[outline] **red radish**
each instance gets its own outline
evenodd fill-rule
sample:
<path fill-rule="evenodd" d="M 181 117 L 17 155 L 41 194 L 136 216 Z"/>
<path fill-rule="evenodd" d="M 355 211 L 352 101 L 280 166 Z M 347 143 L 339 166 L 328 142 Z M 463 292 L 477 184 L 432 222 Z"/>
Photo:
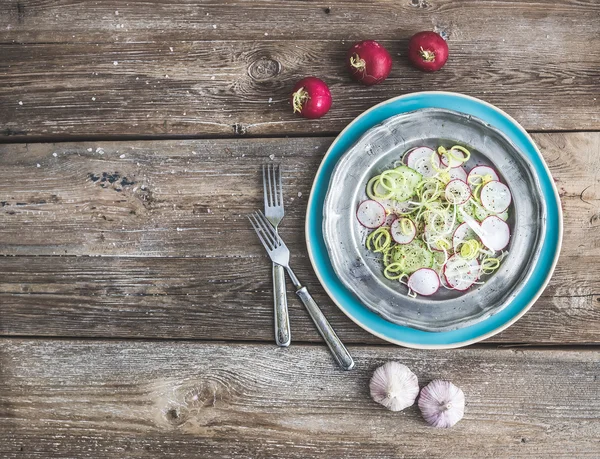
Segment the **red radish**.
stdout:
<path fill-rule="evenodd" d="M 467 158 L 465 154 L 461 151 L 456 149 L 455 150 L 449 149 L 452 153 L 450 156 L 446 151 L 440 155 L 440 159 L 442 164 L 447 167 L 453 168 L 457 168 L 462 166 Z"/>
<path fill-rule="evenodd" d="M 494 251 L 499 251 L 503 249 L 508 245 L 510 238 L 510 230 L 508 224 L 500 218 L 496 216 L 489 216 L 483 220 L 480 226 L 482 231 L 482 236 L 480 236 L 481 241 L 485 246 Z"/>
<path fill-rule="evenodd" d="M 392 224 L 390 228 L 390 232 L 393 239 L 396 243 L 401 244 L 407 244 L 413 241 L 416 235 L 416 228 L 412 220 L 408 218 L 401 217 L 396 219 Z"/>
<path fill-rule="evenodd" d="M 328 87 L 325 82 L 315 77 L 308 77 L 299 81 L 294 87 L 291 97 L 291 102 L 294 113 L 298 113 L 305 118 L 314 119 L 324 116 L 330 109 L 332 102 L 331 94 Z"/>
<path fill-rule="evenodd" d="M 376 201 L 379 202 L 383 205 L 386 210 L 386 220 L 384 223 L 385 227 L 386 226 L 392 227 L 391 226 L 395 221 L 398 217 L 398 216 L 392 213 L 388 213 L 389 211 L 385 206 L 385 204 L 380 202 L 381 201 Z"/>
<path fill-rule="evenodd" d="M 372 200 L 367 200 L 360 203 L 357 210 L 357 218 L 360 224 L 366 228 L 373 229 L 380 227 L 385 223 L 387 216 L 384 207 L 379 202 Z"/>
<path fill-rule="evenodd" d="M 451 179 L 452 180 L 456 179 L 461 180 L 468 183 L 467 180 L 468 175 L 467 174 L 463 167 L 457 167 L 455 168 L 451 168 L 448 172 L 449 175 Z"/>
<path fill-rule="evenodd" d="M 479 165 L 472 168 L 468 174 L 467 183 L 473 187 L 474 187 L 482 183 L 483 177 L 491 177 L 491 180 L 499 181 L 499 177 L 494 169 L 488 166 Z"/>
<path fill-rule="evenodd" d="M 402 159 L 403 162 L 406 166 L 406 162 L 410 153 L 420 147 L 413 147 L 405 152 Z"/>
<path fill-rule="evenodd" d="M 459 291 L 464 291 L 471 287 L 478 279 L 480 270 L 480 265 L 476 259 L 472 259 L 468 260 L 456 254 L 449 258 L 444 266 L 443 273 L 447 284 L 452 288 Z"/>
<path fill-rule="evenodd" d="M 437 33 L 430 31 L 424 31 L 416 34 L 411 37 L 408 47 L 408 57 L 410 61 L 417 69 L 428 72 L 440 70 L 444 65 L 448 58 L 448 46 L 445 40 Z"/>
<path fill-rule="evenodd" d="M 460 205 L 467 202 L 471 196 L 471 192 L 469 187 L 466 182 L 456 179 L 450 181 L 445 188 L 445 197 L 448 202 L 452 204 Z"/>
<path fill-rule="evenodd" d="M 425 296 L 430 296 L 437 292 L 440 286 L 440 280 L 438 274 L 433 270 L 429 268 L 420 268 L 409 277 L 407 284 L 410 289 L 416 293 Z"/>
<path fill-rule="evenodd" d="M 460 245 L 468 240 L 474 239 L 476 235 L 474 231 L 471 229 L 467 223 L 463 223 L 457 227 L 453 235 L 453 247 L 455 252 L 458 252 Z"/>
<path fill-rule="evenodd" d="M 508 187 L 504 184 L 498 181 L 490 181 L 481 187 L 480 196 L 482 206 L 487 210 L 494 213 L 501 213 L 507 210 L 512 200 L 511 193 Z"/>
<path fill-rule="evenodd" d="M 391 71 L 392 63 L 392 58 L 386 49 L 376 41 L 370 40 L 360 42 L 356 43 L 348 50 L 346 61 L 348 69 L 353 79 L 365 85 L 370 86 L 380 83 L 386 79 Z"/>
<path fill-rule="evenodd" d="M 404 155 L 404 161 L 406 165 L 420 173 L 425 177 L 433 177 L 437 172 L 435 168 L 440 169 L 440 159 L 433 149 L 424 146 L 411 149 Z"/>

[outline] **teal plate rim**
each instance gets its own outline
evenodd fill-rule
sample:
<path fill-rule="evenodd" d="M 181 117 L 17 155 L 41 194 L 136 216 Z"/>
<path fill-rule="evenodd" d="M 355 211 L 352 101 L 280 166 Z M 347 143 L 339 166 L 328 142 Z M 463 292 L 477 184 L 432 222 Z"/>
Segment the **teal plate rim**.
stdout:
<path fill-rule="evenodd" d="M 557 189 L 545 161 L 529 134 L 510 116 L 496 107 L 482 100 L 462 94 L 438 91 L 411 93 L 390 99 L 372 107 L 357 117 L 341 132 L 328 149 L 316 174 L 308 201 L 305 232 L 309 258 L 320 282 L 335 304 L 355 323 L 372 334 L 392 343 L 406 347 L 424 349 L 442 349 L 462 347 L 490 337 L 504 330 L 524 315 L 542 293 L 550 279 L 559 257 L 563 232 L 562 210 Z M 531 162 L 540 184 L 546 207 L 547 224 L 539 259 L 528 282 L 514 300 L 506 308 L 482 321 L 467 327 L 444 332 L 429 332 L 398 325 L 388 321 L 366 308 L 342 283 L 335 274 L 327 253 L 323 237 L 323 204 L 333 170 L 340 157 L 369 129 L 392 116 L 424 108 L 440 108 L 458 111 L 481 119 L 504 133 Z"/>

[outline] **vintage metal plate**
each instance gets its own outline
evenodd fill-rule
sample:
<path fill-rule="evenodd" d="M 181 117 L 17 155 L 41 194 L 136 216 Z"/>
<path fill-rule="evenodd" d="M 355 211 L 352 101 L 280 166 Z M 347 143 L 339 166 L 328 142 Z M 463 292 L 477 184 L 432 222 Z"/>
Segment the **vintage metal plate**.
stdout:
<path fill-rule="evenodd" d="M 444 109 L 428 108 L 391 117 L 368 131 L 340 158 L 332 175 L 323 208 L 323 234 L 330 260 L 338 278 L 367 307 L 393 323 L 429 331 L 451 330 L 480 321 L 499 311 L 512 301 L 526 282 L 538 259 L 546 222 L 541 190 L 528 161 L 502 133 L 470 115 Z M 389 168 L 411 147 L 428 146 L 435 149 L 440 145 L 448 147 L 457 144 L 465 146 L 471 151 L 471 157 L 465 165 L 466 170 L 481 164 L 493 166 L 511 190 L 514 198 L 510 210 L 511 239 L 507 255 L 498 271 L 479 286 L 474 286 L 466 292 L 442 289 L 430 297 L 408 297 L 405 285 L 384 278 L 378 257 L 366 249 L 365 240 L 370 231 L 358 224 L 355 215 L 358 204 L 368 198 L 365 192 L 366 184 L 370 178 Z"/>
<path fill-rule="evenodd" d="M 531 138 L 513 119 L 495 107 L 477 99 L 455 93 L 425 92 L 407 95 L 392 99 L 372 108 L 353 121 L 332 144 L 316 175 L 307 210 L 306 235 L 309 255 L 316 273 L 327 292 L 344 313 L 366 330 L 388 341 L 409 347 L 422 348 L 447 348 L 464 346 L 493 335 L 507 327 L 524 314 L 542 292 L 552 273 L 558 258 L 562 236 L 562 215 L 557 191 L 546 165 Z M 514 278 L 516 285 L 504 286 L 502 282 L 488 282 L 500 292 L 487 292 L 496 299 L 492 308 L 482 304 L 478 306 L 467 305 L 458 313 L 452 311 L 446 324 L 435 316 L 424 319 L 418 313 L 426 304 L 413 304 L 401 313 L 401 317 L 383 316 L 390 313 L 380 306 L 368 308 L 357 295 L 355 287 L 348 287 L 337 275 L 332 264 L 324 235 L 324 209 L 325 199 L 334 171 L 340 160 L 362 136 L 375 126 L 397 115 L 426 108 L 432 108 L 460 112 L 453 122 L 475 123 L 487 130 L 487 140 L 481 140 L 483 146 L 475 149 L 492 157 L 487 142 L 493 140 L 503 145 L 512 153 L 517 152 L 512 165 L 500 166 L 501 158 L 490 158 L 505 177 L 514 193 L 516 184 L 510 169 L 520 170 L 525 183 L 534 184 L 538 197 L 529 209 L 515 202 L 516 215 L 511 225 L 530 224 L 525 219 L 529 211 L 541 220 L 525 232 L 533 234 L 519 238 L 519 229 L 513 236 L 511 253 L 518 249 L 532 255 L 537 260 L 526 265 L 525 272 Z M 389 149 L 376 147 L 365 171 L 353 172 L 355 184 L 348 197 L 355 205 L 364 189 L 369 168 L 388 167 L 392 161 L 381 159 Z M 455 132 L 431 132 L 441 126 L 430 126 L 428 131 L 416 136 L 433 141 L 437 139 L 458 140 Z M 376 277 L 366 264 L 367 271 L 363 271 L 362 275 L 373 276 L 378 288 L 389 290 L 379 273 Z M 404 130 L 394 141 L 404 142 L 408 149 L 413 134 L 407 135 Z M 474 290 L 461 297 L 467 302 L 479 303 Z M 360 234 L 351 233 L 351 244 L 360 251 Z M 432 301 L 440 304 L 458 301 L 450 295 Z M 476 139 L 462 138 L 467 145 L 472 145 Z M 348 229 L 355 230 L 353 217 L 348 223 Z M 522 266 L 522 261 L 515 259 L 510 266 Z M 402 145 L 397 153 L 404 152 Z M 371 288 L 365 283 L 363 288 Z M 347 209 L 348 215 L 354 214 Z"/>

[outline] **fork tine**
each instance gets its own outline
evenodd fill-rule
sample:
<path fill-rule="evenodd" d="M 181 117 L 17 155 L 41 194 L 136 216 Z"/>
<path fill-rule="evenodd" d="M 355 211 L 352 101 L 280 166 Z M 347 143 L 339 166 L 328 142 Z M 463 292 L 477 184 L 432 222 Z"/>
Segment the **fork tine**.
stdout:
<path fill-rule="evenodd" d="M 256 223 L 254 222 L 251 214 L 250 213 L 247 217 L 259 239 L 261 242 L 265 247 L 265 249 L 267 248 L 261 234 L 259 233 L 259 229 Z"/>
<path fill-rule="evenodd" d="M 282 178 L 281 167 L 279 164 L 278 169 L 278 177 L 279 197 L 279 202 L 280 206 L 283 206 L 283 202 L 282 185 Z"/>
<path fill-rule="evenodd" d="M 272 192 L 273 192 L 271 177 L 271 164 L 267 165 L 268 188 L 269 194 L 269 206 L 273 206 L 273 196 Z"/>
<path fill-rule="evenodd" d="M 262 234 L 262 229 L 258 226 L 258 222 L 253 221 L 253 217 L 256 221 L 256 217 L 252 214 L 247 216 L 256 233 L 259 239 L 263 245 L 265 249 L 269 252 L 273 250 L 272 244 L 265 239 Z"/>
<path fill-rule="evenodd" d="M 269 250 L 273 250 L 277 246 L 274 239 L 268 230 L 268 227 L 265 227 L 264 223 L 256 211 L 252 215 L 256 224 L 257 232 L 260 233 L 267 243 L 269 247 Z"/>
<path fill-rule="evenodd" d="M 271 224 L 267 221 L 265 221 L 264 217 L 255 212 L 255 216 L 257 221 L 258 221 L 258 225 L 261 230 L 263 234 L 273 247 L 275 250 L 279 245 L 277 239 L 273 234 L 271 228 Z"/>
<path fill-rule="evenodd" d="M 268 207 L 268 203 L 267 186 L 265 169 L 265 165 L 264 164 L 262 168 L 263 178 L 263 188 L 264 206 L 265 208 Z"/>
<path fill-rule="evenodd" d="M 277 165 L 273 165 L 272 170 L 273 188 L 274 206 L 279 206 L 277 188 L 277 173 L 278 167 Z"/>
<path fill-rule="evenodd" d="M 265 231 L 270 237 L 276 247 L 284 244 L 279 235 L 276 232 L 273 227 L 261 211 L 260 210 L 254 214 L 258 214 L 259 223 L 262 223 L 262 226 Z"/>

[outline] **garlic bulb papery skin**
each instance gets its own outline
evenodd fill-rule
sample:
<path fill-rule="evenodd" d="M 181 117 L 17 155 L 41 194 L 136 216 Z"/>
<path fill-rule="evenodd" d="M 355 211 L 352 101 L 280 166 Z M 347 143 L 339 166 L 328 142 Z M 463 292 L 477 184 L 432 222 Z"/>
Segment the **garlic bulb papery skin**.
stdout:
<path fill-rule="evenodd" d="M 372 399 L 392 411 L 399 411 L 413 405 L 419 392 L 418 380 L 415 374 L 406 366 L 397 362 L 390 361 L 376 369 L 370 381 L 370 392 Z"/>
<path fill-rule="evenodd" d="M 442 428 L 448 428 L 454 426 L 457 422 L 461 420 L 464 414 L 465 398 L 463 391 L 449 381 L 439 380 L 433 380 L 426 386 L 421 391 L 419 398 L 418 405 L 425 420 L 431 426 Z"/>

